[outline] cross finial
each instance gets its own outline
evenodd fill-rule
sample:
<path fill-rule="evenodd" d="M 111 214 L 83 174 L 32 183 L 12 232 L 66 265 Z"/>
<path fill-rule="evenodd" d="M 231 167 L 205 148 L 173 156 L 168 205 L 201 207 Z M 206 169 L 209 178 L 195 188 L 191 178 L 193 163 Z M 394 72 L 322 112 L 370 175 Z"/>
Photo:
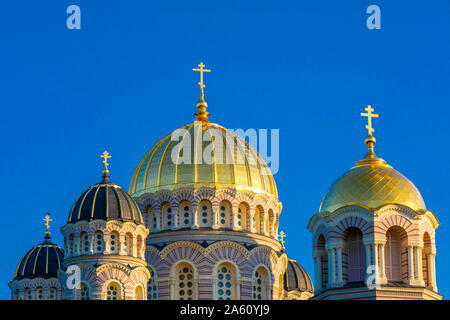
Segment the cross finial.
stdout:
<path fill-rule="evenodd" d="M 111 158 L 111 157 L 107 151 L 105 150 L 101 156 L 99 156 L 105 159 L 102 162 L 104 163 L 105 167 L 103 172 L 106 174 L 109 173 L 108 166 L 109 166 L 108 159 Z"/>
<path fill-rule="evenodd" d="M 195 71 L 200 72 L 200 82 L 198 82 L 199 85 L 201 89 L 201 93 L 202 97 L 204 95 L 204 91 L 205 85 L 203 81 L 203 73 L 206 72 L 211 72 L 211 70 L 209 69 L 204 69 L 205 66 L 202 61 L 198 66 L 200 68 L 198 69 L 194 68 L 191 70 Z"/>
<path fill-rule="evenodd" d="M 49 227 L 50 228 L 49 222 L 52 221 L 53 221 L 50 217 L 50 216 L 48 212 L 43 220 L 44 222 L 45 220 L 45 225 L 47 229 L 46 230 L 45 235 L 48 236 L 50 235 Z"/>
<path fill-rule="evenodd" d="M 378 114 L 374 114 L 371 112 L 375 110 L 370 106 L 372 105 L 368 105 L 365 109 L 366 112 L 367 110 L 367 113 L 361 113 L 361 116 L 369 118 L 368 119 L 368 123 L 365 127 L 368 131 L 369 136 L 372 136 L 372 133 L 375 131 L 372 126 L 372 118 L 378 118 L 379 116 Z"/>
<path fill-rule="evenodd" d="M 284 243 L 285 245 L 285 241 L 284 238 L 288 236 L 283 232 L 285 231 L 281 231 L 278 235 L 280 243 L 281 241 L 282 246 L 282 250 L 286 249 L 285 248 Z"/>

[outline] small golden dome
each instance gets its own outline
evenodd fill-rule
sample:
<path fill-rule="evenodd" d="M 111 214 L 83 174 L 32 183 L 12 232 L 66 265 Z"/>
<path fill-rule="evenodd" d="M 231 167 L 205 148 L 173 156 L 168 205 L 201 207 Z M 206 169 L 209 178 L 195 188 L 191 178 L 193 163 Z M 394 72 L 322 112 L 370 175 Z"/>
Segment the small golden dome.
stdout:
<path fill-rule="evenodd" d="M 406 206 L 416 211 L 426 210 L 425 204 L 420 193 L 413 183 L 400 173 L 387 164 L 384 160 L 376 157 L 374 151 L 375 138 L 369 135 L 365 141 L 368 148 L 368 152 L 365 158 L 357 162 L 355 167 L 346 172 L 337 179 L 328 190 L 321 204 L 319 211 L 331 213 L 340 208 L 347 206 L 354 205 L 361 206 L 370 210 L 374 210 L 382 206 L 389 204 L 397 204 Z"/>
<path fill-rule="evenodd" d="M 277 197 L 277 191 L 274 179 L 266 163 L 254 148 L 233 132 L 217 124 L 212 123 L 205 119 L 186 125 L 166 136 L 156 143 L 140 162 L 133 175 L 130 186 L 130 193 L 135 197 L 145 193 L 151 193 L 161 190 L 174 190 L 182 188 L 195 188 L 208 187 L 216 189 L 230 188 L 234 190 L 247 190 L 257 193 L 266 193 Z M 203 155 L 212 149 L 216 150 L 212 155 L 210 164 L 206 160 L 195 161 L 199 155 Z M 181 162 L 181 158 L 186 158 L 181 147 L 185 142 L 192 147 L 188 148 L 190 155 L 187 156 L 189 163 Z M 229 143 L 230 138 L 241 143 Z M 174 155 L 177 161 L 173 161 Z"/>

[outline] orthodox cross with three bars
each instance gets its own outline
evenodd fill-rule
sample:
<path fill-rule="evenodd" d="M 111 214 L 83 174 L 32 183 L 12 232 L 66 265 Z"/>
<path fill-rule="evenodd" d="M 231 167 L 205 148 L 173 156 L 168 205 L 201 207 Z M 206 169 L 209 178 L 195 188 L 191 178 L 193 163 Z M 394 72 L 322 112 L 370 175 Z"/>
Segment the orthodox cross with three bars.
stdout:
<path fill-rule="evenodd" d="M 285 245 L 285 241 L 284 238 L 288 236 L 283 232 L 285 231 L 281 231 L 278 235 L 281 245 L 282 243 L 282 246 L 283 250 L 285 248 L 284 243 Z"/>
<path fill-rule="evenodd" d="M 107 151 L 105 150 L 103 154 L 99 157 L 105 158 L 104 159 L 103 163 L 105 164 L 105 171 L 109 171 L 108 170 L 109 163 L 107 162 L 110 157 L 111 159 L 111 157 Z"/>
<path fill-rule="evenodd" d="M 44 219 L 42 220 L 46 222 L 45 225 L 47 227 L 46 234 L 50 234 L 49 229 L 50 227 L 49 222 L 52 221 L 53 221 L 50 217 L 49 213 L 47 213 Z"/>
<path fill-rule="evenodd" d="M 204 94 L 204 90 L 205 84 L 203 82 L 203 73 L 206 72 L 211 72 L 211 70 L 209 69 L 204 69 L 205 66 L 202 61 L 198 66 L 200 68 L 198 69 L 194 68 L 191 70 L 195 71 L 200 72 L 200 82 L 198 83 L 201 88 L 201 93 Z"/>
<path fill-rule="evenodd" d="M 368 124 L 364 127 L 368 130 L 368 134 L 371 136 L 374 131 L 375 131 L 372 126 L 372 118 L 378 118 L 379 116 L 378 114 L 374 114 L 371 112 L 375 110 L 370 106 L 372 105 L 368 105 L 366 109 L 365 107 L 365 111 L 367 111 L 367 113 L 361 113 L 360 115 L 368 118 Z"/>

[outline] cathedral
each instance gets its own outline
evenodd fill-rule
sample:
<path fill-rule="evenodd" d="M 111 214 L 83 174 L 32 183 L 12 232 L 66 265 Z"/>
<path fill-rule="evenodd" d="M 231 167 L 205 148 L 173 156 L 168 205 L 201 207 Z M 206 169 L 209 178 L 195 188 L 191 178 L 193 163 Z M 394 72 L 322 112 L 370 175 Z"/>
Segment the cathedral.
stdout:
<path fill-rule="evenodd" d="M 300 264 L 286 255 L 279 219 L 283 206 L 278 197 L 275 180 L 263 158 L 246 140 L 216 123 L 210 122 L 204 95 L 203 72 L 210 72 L 202 62 L 199 66 L 201 92 L 194 121 L 163 137 L 145 155 L 137 165 L 127 191 L 111 181 L 108 168 L 110 156 L 106 150 L 102 155 L 104 167 L 100 181 L 90 186 L 75 199 L 65 223 L 60 229 L 65 242 L 62 246 L 52 243 L 49 229 L 50 215 L 44 218 L 47 228 L 43 242 L 31 248 L 18 263 L 9 286 L 12 300 L 279 300 L 338 299 L 442 299 L 437 291 L 435 271 L 435 230 L 440 223 L 434 213 L 426 209 L 423 199 L 412 182 L 375 155 L 372 119 L 378 117 L 369 105 L 361 115 L 368 118 L 366 145 L 367 154 L 334 182 L 325 195 L 317 213 L 312 212 L 309 224 L 303 227 L 312 233 L 314 268 L 314 281 Z"/>

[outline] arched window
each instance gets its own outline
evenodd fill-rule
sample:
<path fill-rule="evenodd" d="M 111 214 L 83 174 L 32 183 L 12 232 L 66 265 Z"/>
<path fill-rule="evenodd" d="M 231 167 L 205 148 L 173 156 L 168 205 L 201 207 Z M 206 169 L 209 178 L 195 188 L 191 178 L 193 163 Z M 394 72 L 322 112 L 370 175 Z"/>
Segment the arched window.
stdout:
<path fill-rule="evenodd" d="M 120 250 L 120 244 L 119 233 L 115 231 L 112 231 L 109 238 L 110 252 L 112 254 L 119 254 Z"/>
<path fill-rule="evenodd" d="M 90 252 L 90 244 L 89 237 L 87 232 L 83 231 L 80 235 L 80 250 L 82 254 L 89 254 Z"/>
<path fill-rule="evenodd" d="M 253 281 L 253 296 L 252 294 L 253 300 L 268 300 L 270 299 L 270 295 L 269 291 L 270 289 L 269 276 L 267 271 L 264 267 L 260 267 L 255 271 Z"/>
<path fill-rule="evenodd" d="M 57 295 L 57 291 L 55 287 L 51 287 L 49 290 L 48 297 L 49 300 L 56 300 L 57 296 L 55 295 Z"/>
<path fill-rule="evenodd" d="M 144 290 L 142 286 L 141 285 L 137 285 L 135 288 L 134 293 L 134 300 L 144 300 Z"/>
<path fill-rule="evenodd" d="M 172 209 L 169 203 L 164 203 L 161 208 L 161 210 L 163 221 L 163 225 L 162 223 L 163 229 L 169 229 L 173 226 L 174 220 L 173 214 L 172 213 Z"/>
<path fill-rule="evenodd" d="M 259 206 L 255 208 L 255 213 L 253 219 L 254 226 L 255 228 L 255 232 L 257 233 L 261 233 L 262 231 L 261 224 L 263 211 L 261 207 Z"/>
<path fill-rule="evenodd" d="M 153 209 L 151 206 L 149 206 L 145 209 L 144 214 L 144 223 L 148 229 L 152 232 L 156 229 L 156 218 L 154 214 Z"/>
<path fill-rule="evenodd" d="M 114 282 L 110 282 L 106 288 L 105 297 L 106 300 L 120 300 L 122 299 L 121 294 L 121 286 L 118 282 L 112 281 Z"/>
<path fill-rule="evenodd" d="M 231 204 L 227 201 L 223 201 L 220 203 L 219 210 L 219 226 L 222 228 L 230 228 L 231 226 Z"/>
<path fill-rule="evenodd" d="M 351 227 L 345 231 L 345 237 L 344 235 L 345 243 L 345 255 L 343 255 L 343 270 L 345 275 L 344 278 L 348 279 L 348 282 L 355 282 L 364 281 L 366 273 L 366 266 L 365 249 L 362 240 L 362 233 L 358 228 Z"/>
<path fill-rule="evenodd" d="M 397 282 L 402 282 L 402 237 L 407 235 L 402 228 L 398 227 L 392 227 L 388 229 L 386 235 L 385 258 L 385 266 L 386 276 L 388 281 Z M 405 263 L 407 264 L 407 260 Z"/>
<path fill-rule="evenodd" d="M 237 299 L 237 285 L 236 272 L 235 268 L 232 264 L 228 263 L 223 263 L 218 266 L 217 270 L 215 291 L 215 295 L 217 298 L 217 300 L 233 300 Z"/>
<path fill-rule="evenodd" d="M 151 271 L 151 277 L 147 285 L 147 299 L 150 300 L 157 300 L 158 298 L 157 288 L 154 275 L 155 277 L 154 271 Z"/>
<path fill-rule="evenodd" d="M 212 226 L 212 219 L 211 221 L 212 214 L 211 209 L 211 205 L 209 201 L 201 201 L 198 208 L 198 218 L 200 227 L 208 227 Z"/>
<path fill-rule="evenodd" d="M 428 233 L 426 231 L 423 236 L 423 244 L 424 246 L 422 252 L 422 269 L 423 279 L 426 287 L 427 287 L 431 288 L 432 282 L 431 284 L 432 275 L 429 273 L 432 272 L 429 268 L 429 256 L 432 252 L 432 248 L 431 239 Z"/>
<path fill-rule="evenodd" d="M 179 210 L 179 227 L 182 228 L 187 228 L 191 227 L 192 223 L 191 205 L 189 201 L 184 201 L 180 203 Z"/>
<path fill-rule="evenodd" d="M 24 293 L 24 300 L 33 300 L 32 294 L 31 293 L 31 289 L 29 288 L 25 288 Z"/>
<path fill-rule="evenodd" d="M 36 300 L 43 300 L 44 298 L 44 291 L 42 287 L 38 287 L 37 289 L 36 287 Z"/>
<path fill-rule="evenodd" d="M 238 207 L 237 224 L 238 226 L 242 227 L 242 230 L 247 230 L 247 207 L 245 204 L 241 203 Z"/>
<path fill-rule="evenodd" d="M 79 299 L 82 300 L 90 300 L 90 293 L 89 286 L 85 283 L 81 283 L 80 288 L 80 294 Z"/>
<path fill-rule="evenodd" d="M 97 231 L 94 235 L 95 247 L 95 253 L 103 253 L 105 249 L 105 245 L 103 233 L 101 231 Z"/>
<path fill-rule="evenodd" d="M 196 299 L 196 292 L 194 274 L 194 269 L 190 264 L 186 263 L 181 263 L 176 267 L 175 274 L 176 278 L 174 292 L 174 298 L 177 300 L 192 300 Z"/>

